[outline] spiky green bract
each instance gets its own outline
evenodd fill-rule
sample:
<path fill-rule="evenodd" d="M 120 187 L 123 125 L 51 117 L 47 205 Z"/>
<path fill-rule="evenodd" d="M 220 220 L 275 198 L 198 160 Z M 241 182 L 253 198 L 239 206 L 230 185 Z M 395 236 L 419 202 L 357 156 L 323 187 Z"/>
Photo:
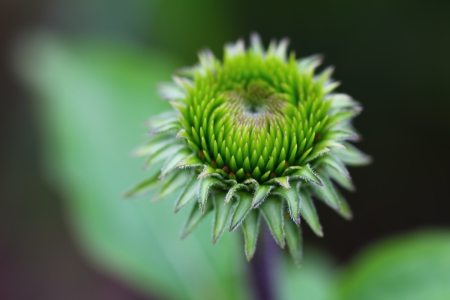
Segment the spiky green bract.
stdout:
<path fill-rule="evenodd" d="M 192 209 L 182 233 L 183 237 L 190 233 L 207 212 L 214 211 L 213 233 L 212 238 L 215 244 L 227 227 L 231 231 L 241 226 L 244 232 L 246 257 L 250 260 L 255 250 L 260 219 L 265 219 L 277 243 L 283 248 L 286 243 L 296 262 L 301 263 L 301 232 L 299 226 L 303 218 L 318 236 L 324 235 L 313 202 L 313 198 L 321 200 L 346 218 L 351 218 L 350 209 L 333 182 L 349 189 L 354 188 L 345 165 L 366 165 L 371 159 L 346 141 L 358 139 L 350 122 L 361 110 L 361 105 L 345 94 L 331 93 L 339 84 L 331 80 L 331 67 L 316 75 L 316 68 L 321 62 L 319 55 L 297 60 L 294 54 L 287 55 L 287 39 L 278 43 L 272 42 L 266 51 L 257 35 L 252 35 L 250 48 L 246 49 L 243 40 L 226 46 L 223 60 L 219 60 L 209 50 L 199 53 L 199 65 L 181 70 L 174 78 L 174 82 L 161 85 L 160 94 L 173 106 L 174 110 L 149 119 L 150 135 L 149 141 L 134 152 L 139 156 L 147 156 L 146 167 L 162 162 L 161 172 L 151 177 L 131 190 L 127 195 L 142 194 L 157 186 L 156 177 L 163 181 L 158 199 L 173 192 L 181 192 L 175 206 L 176 212 L 193 200 Z"/>

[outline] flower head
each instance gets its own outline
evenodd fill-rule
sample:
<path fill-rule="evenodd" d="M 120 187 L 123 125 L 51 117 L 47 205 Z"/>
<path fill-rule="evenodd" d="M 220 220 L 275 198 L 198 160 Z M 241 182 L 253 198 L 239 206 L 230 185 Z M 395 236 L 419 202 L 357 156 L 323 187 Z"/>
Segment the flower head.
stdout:
<path fill-rule="evenodd" d="M 316 55 L 296 61 L 295 54 L 287 54 L 288 41 L 272 42 L 266 51 L 258 36 L 252 34 L 250 47 L 246 49 L 242 40 L 226 46 L 223 61 L 219 60 L 208 50 L 199 53 L 199 64 L 190 68 L 183 69 L 173 78 L 175 82 L 161 85 L 160 92 L 163 98 L 171 104 L 174 110 L 149 119 L 148 125 L 151 129 L 149 141 L 136 150 L 136 155 L 148 156 L 145 166 L 151 166 L 162 162 L 161 170 L 131 190 L 127 195 L 142 194 L 156 188 L 160 189 L 155 199 L 161 199 L 175 192 L 179 193 L 175 206 L 175 212 L 190 204 L 192 208 L 181 235 L 187 236 L 208 212 L 214 212 L 213 233 L 213 244 L 217 241 L 227 227 L 231 231 L 241 226 L 245 239 L 245 253 L 249 260 L 254 254 L 261 215 L 265 219 L 277 243 L 283 248 L 286 244 L 297 263 L 301 258 L 301 243 L 300 220 L 304 220 L 318 236 L 323 236 L 322 230 L 313 202 L 313 198 L 322 201 L 347 219 L 351 218 L 351 212 L 345 200 L 336 188 L 335 183 L 349 190 L 354 189 L 345 165 L 363 165 L 369 163 L 369 157 L 347 142 L 358 138 L 350 122 L 361 110 L 361 106 L 346 94 L 331 93 L 339 84 L 330 79 L 332 68 L 328 68 L 319 74 L 315 74 L 316 67 L 321 63 L 321 57 Z"/>

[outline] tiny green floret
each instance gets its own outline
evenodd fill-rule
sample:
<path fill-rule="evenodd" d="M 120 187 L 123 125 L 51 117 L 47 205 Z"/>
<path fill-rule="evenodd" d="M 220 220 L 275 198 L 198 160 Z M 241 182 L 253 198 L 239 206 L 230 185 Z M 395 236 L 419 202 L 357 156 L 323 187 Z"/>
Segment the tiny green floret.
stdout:
<path fill-rule="evenodd" d="M 351 210 L 334 183 L 352 191 L 353 187 L 346 165 L 356 166 L 368 164 L 371 159 L 347 142 L 359 139 L 351 124 L 351 120 L 361 112 L 361 106 L 348 95 L 332 92 L 339 84 L 330 78 L 333 70 L 329 68 L 317 75 L 315 71 L 322 61 L 319 55 L 297 60 L 294 53 L 287 54 L 288 41 L 272 42 L 266 51 L 257 35 L 252 35 L 250 46 L 247 50 L 242 40 L 226 46 L 223 61 L 219 60 L 208 50 L 199 53 L 199 65 L 180 70 L 171 83 L 161 84 L 160 91 L 162 98 L 170 103 L 175 110 L 151 118 L 147 124 L 151 127 L 149 140 L 134 153 L 138 156 L 146 156 L 145 168 L 162 163 L 161 170 L 129 191 L 126 196 L 143 195 L 159 189 L 154 199 L 159 200 L 175 192 L 180 193 L 175 204 L 175 212 L 191 204 L 191 212 L 180 235 L 186 237 L 208 212 L 214 212 L 213 233 L 213 243 L 217 242 L 227 227 L 231 232 L 241 226 L 245 240 L 245 251 L 248 261 L 252 258 L 255 250 L 260 220 L 265 219 L 277 243 L 283 248 L 286 243 L 297 264 L 301 259 L 301 239 L 300 220 L 304 219 L 318 237 L 324 235 L 312 199 L 322 201 L 347 219 L 351 219 Z"/>

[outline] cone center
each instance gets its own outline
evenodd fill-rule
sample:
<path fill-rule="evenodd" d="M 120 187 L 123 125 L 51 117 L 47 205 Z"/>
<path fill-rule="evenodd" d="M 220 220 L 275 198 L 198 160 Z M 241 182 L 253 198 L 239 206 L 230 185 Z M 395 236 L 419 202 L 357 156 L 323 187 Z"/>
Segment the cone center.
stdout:
<path fill-rule="evenodd" d="M 275 92 L 269 84 L 261 80 L 254 80 L 249 82 L 246 86 L 236 90 L 226 92 L 225 95 L 227 99 L 227 104 L 229 111 L 240 123 L 260 123 L 266 119 L 271 119 L 276 115 L 282 115 L 281 112 L 285 105 L 285 101 L 283 101 L 281 96 Z"/>

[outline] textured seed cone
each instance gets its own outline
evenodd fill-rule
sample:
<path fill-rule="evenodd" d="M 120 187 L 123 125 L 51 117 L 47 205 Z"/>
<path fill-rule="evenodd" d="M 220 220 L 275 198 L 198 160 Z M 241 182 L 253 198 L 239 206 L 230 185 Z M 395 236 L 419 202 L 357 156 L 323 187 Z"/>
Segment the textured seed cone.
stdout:
<path fill-rule="evenodd" d="M 295 261 L 300 264 L 302 242 L 300 226 L 301 219 L 306 222 L 315 234 L 322 237 L 323 233 L 312 199 L 322 201 L 347 219 L 351 219 L 351 211 L 335 184 L 349 190 L 354 190 L 346 165 L 356 166 L 368 164 L 371 159 L 347 142 L 358 138 L 350 122 L 361 110 L 361 105 L 347 95 L 332 92 L 339 84 L 331 80 L 332 68 L 327 69 L 316 76 L 315 69 L 321 62 L 320 55 L 297 60 L 294 54 L 287 55 L 287 39 L 278 43 L 272 42 L 266 51 L 257 35 L 252 35 L 250 48 L 246 49 L 242 40 L 226 46 L 223 61 L 217 59 L 209 50 L 199 53 L 199 65 L 181 70 L 174 78 L 174 82 L 160 85 L 161 97 L 170 103 L 174 110 L 149 119 L 150 139 L 134 153 L 138 156 L 147 156 L 145 167 L 162 166 L 161 170 L 129 191 L 126 196 L 143 195 L 159 188 L 154 200 L 162 199 L 175 192 L 179 194 L 175 206 L 175 212 L 186 206 L 191 206 L 191 211 L 180 236 L 185 238 L 207 214 L 212 212 L 214 216 L 212 240 L 215 244 L 227 228 L 231 231 L 241 227 L 245 238 L 245 252 L 247 259 L 251 259 L 255 250 L 261 217 L 266 221 L 277 243 L 283 248 L 287 245 Z"/>

